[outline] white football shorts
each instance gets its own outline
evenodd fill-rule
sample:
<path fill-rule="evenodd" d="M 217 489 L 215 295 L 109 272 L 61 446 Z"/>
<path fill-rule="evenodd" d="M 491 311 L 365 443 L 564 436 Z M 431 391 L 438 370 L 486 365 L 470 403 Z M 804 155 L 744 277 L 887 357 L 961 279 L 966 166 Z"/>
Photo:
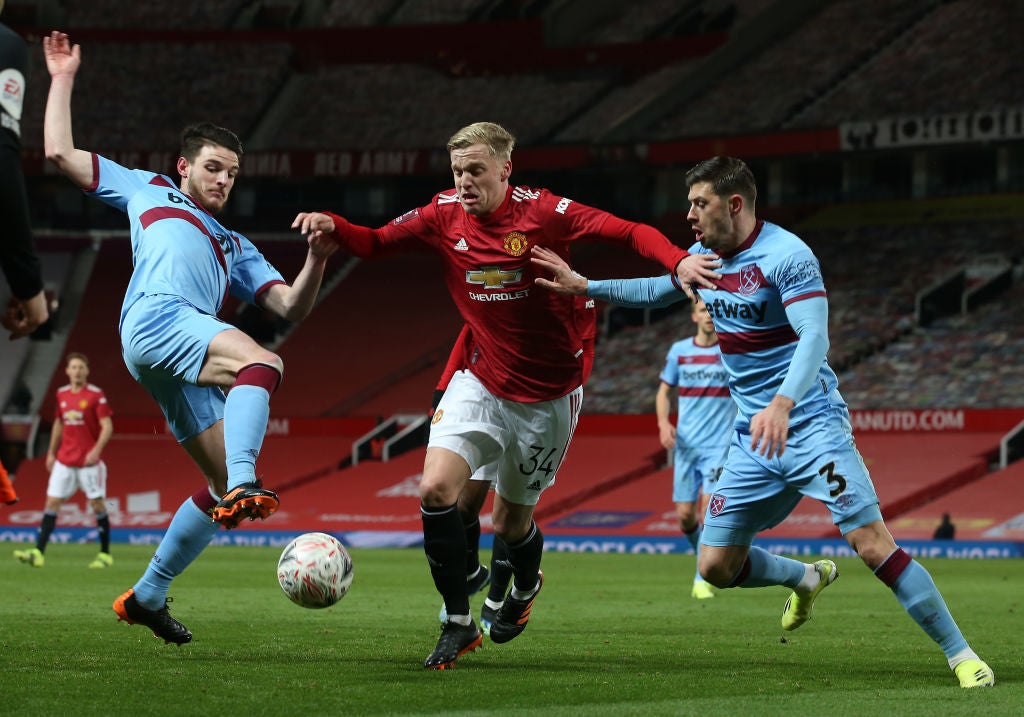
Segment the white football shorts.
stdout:
<path fill-rule="evenodd" d="M 67 466 L 59 461 L 55 461 L 49 479 L 46 496 L 68 500 L 80 487 L 88 499 L 106 498 L 107 467 L 102 460 L 94 466 L 73 467 Z"/>
<path fill-rule="evenodd" d="M 552 485 L 570 444 L 581 411 L 583 391 L 581 386 L 559 399 L 530 403 L 501 399 L 489 392 L 468 369 L 454 374 L 433 417 L 428 446 L 445 448 L 458 454 L 466 461 L 475 480 L 496 479 L 495 490 L 507 502 L 523 505 L 536 505 L 542 492 Z"/>

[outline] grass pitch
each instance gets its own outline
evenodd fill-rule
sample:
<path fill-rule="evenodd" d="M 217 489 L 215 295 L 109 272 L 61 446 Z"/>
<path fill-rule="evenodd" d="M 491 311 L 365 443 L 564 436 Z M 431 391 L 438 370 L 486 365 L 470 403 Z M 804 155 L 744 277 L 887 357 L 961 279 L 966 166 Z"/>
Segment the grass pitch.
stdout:
<path fill-rule="evenodd" d="M 0 715 L 246 715 L 584 715 L 914 715 L 1023 715 L 1024 560 L 927 560 L 926 564 L 971 644 L 996 672 L 995 689 L 960 690 L 941 652 L 907 616 L 888 590 L 856 559 L 837 560 L 842 577 L 819 597 L 813 621 L 790 634 L 778 622 L 788 591 L 781 588 L 721 591 L 714 600 L 696 601 L 688 595 L 694 567 L 693 556 L 548 553 L 544 556 L 545 585 L 525 634 L 503 646 L 485 640 L 483 648 L 460 659 L 456 669 L 437 673 L 421 667 L 438 636 L 438 600 L 420 549 L 354 550 L 355 579 L 351 593 L 333 608 L 317 611 L 295 607 L 278 589 L 276 574 L 277 548 L 211 547 L 172 587 L 172 614 L 194 631 L 194 642 L 180 648 L 162 643 L 145 628 L 117 622 L 110 603 L 142 574 L 152 548 L 115 544 L 113 568 L 88 570 L 96 545 L 50 545 L 45 568 L 33 569 L 13 559 L 11 551 L 25 546 L 0 543 Z M 477 614 L 482 596 L 472 600 Z"/>

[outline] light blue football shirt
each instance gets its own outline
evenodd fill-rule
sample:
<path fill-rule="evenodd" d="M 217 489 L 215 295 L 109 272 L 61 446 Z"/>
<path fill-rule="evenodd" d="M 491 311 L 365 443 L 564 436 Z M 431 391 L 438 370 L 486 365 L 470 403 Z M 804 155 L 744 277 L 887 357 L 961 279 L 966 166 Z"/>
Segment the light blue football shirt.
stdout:
<path fill-rule="evenodd" d="M 723 256 L 717 291 L 698 289 L 713 319 L 722 351 L 723 361 L 731 377 L 731 394 L 739 409 L 737 425 L 745 428 L 753 416 L 766 407 L 779 390 L 792 365 L 798 338 L 786 314 L 786 307 L 793 303 L 826 295 L 819 263 L 809 247 L 793 233 L 769 222 L 760 222 L 751 236 L 736 250 Z M 837 391 L 838 379 L 822 356 L 815 379 L 802 396 L 795 396 L 796 405 L 790 414 L 790 425 L 794 426 L 829 407 L 846 405 Z M 697 243 L 688 250 L 692 253 L 713 253 Z"/>
<path fill-rule="evenodd" d="M 664 367 L 659 380 L 678 389 L 678 410 L 676 422 L 678 447 L 685 450 L 698 450 L 723 451 L 730 443 L 733 423 L 737 412 L 736 406 L 730 395 L 728 374 L 723 364 L 719 345 L 699 346 L 692 337 L 674 343 L 667 353 Z"/>
<path fill-rule="evenodd" d="M 281 275 L 248 239 L 227 229 L 183 192 L 166 176 L 138 169 L 128 169 L 99 155 L 93 154 L 95 186 L 89 192 L 107 204 L 127 213 L 129 217 L 134 268 L 121 309 L 121 324 L 130 306 L 141 296 L 164 294 L 181 297 L 202 312 L 216 317 L 228 293 L 247 303 L 255 303 L 255 297 L 270 284 L 284 283 Z"/>

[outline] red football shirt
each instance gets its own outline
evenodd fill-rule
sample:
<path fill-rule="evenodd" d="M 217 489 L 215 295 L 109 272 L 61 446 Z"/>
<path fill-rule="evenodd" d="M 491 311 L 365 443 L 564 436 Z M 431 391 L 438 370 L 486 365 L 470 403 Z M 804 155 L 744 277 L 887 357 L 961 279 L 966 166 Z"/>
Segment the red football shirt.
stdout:
<path fill-rule="evenodd" d="M 595 300 L 585 296 L 574 296 L 574 304 L 576 327 L 582 341 L 582 380 L 585 385 L 591 373 L 594 361 L 597 329 L 597 316 Z M 457 338 L 435 390 L 444 391 L 456 371 L 462 370 L 467 364 L 466 356 L 469 331 L 468 325 L 464 325 Z"/>
<path fill-rule="evenodd" d="M 63 429 L 56 459 L 66 466 L 80 467 L 84 465 L 86 454 L 92 449 L 100 435 L 100 420 L 105 417 L 112 416 L 112 411 L 102 390 L 94 385 L 88 384 L 75 393 L 69 384 L 57 390 L 56 417 L 62 421 Z"/>
<path fill-rule="evenodd" d="M 410 211 L 375 231 L 353 225 L 333 214 L 340 243 L 355 255 L 367 258 L 411 237 L 425 243 L 441 254 L 445 282 L 468 328 L 464 345 L 468 367 L 487 389 L 500 398 L 525 402 L 537 402 L 562 397 L 582 384 L 582 339 L 574 308 L 574 297 L 558 294 L 534 285 L 538 272 L 529 259 L 532 245 L 546 246 L 568 262 L 569 243 L 582 238 L 599 239 L 627 246 L 673 271 L 686 252 L 648 225 L 625 221 L 606 212 L 554 195 L 545 189 L 510 187 L 503 203 L 496 211 L 482 218 L 465 213 L 454 192 L 437 194 L 429 205 Z"/>

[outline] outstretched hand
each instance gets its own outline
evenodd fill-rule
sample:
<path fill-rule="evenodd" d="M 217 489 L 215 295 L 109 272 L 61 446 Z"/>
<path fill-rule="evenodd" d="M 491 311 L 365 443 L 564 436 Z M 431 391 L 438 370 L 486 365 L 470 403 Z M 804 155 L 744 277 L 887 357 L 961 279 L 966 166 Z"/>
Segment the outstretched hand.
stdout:
<path fill-rule="evenodd" d="M 723 277 L 715 270 L 721 267 L 721 262 L 718 256 L 714 254 L 689 254 L 676 265 L 675 273 L 681 286 L 692 301 L 695 299 L 693 287 L 713 290 L 717 288 L 714 282 L 719 280 Z"/>
<path fill-rule="evenodd" d="M 310 239 L 319 239 L 334 232 L 336 228 L 334 222 L 331 217 L 325 214 L 317 212 L 304 212 L 298 214 L 290 227 L 294 229 L 299 229 L 300 233 Z"/>
<path fill-rule="evenodd" d="M 53 77 L 60 74 L 75 75 L 81 63 L 81 49 L 79 45 L 71 45 L 67 34 L 59 31 L 52 31 L 49 37 L 44 36 L 43 41 L 44 56 L 49 74 Z"/>
<path fill-rule="evenodd" d="M 316 232 L 318 233 L 310 233 L 307 237 L 307 241 L 310 253 L 319 259 L 324 260 L 336 252 L 341 247 L 330 233 Z"/>
<path fill-rule="evenodd" d="M 554 292 L 567 295 L 586 295 L 588 284 L 588 279 L 573 271 L 566 261 L 556 253 L 542 246 L 534 246 L 531 250 L 531 262 L 538 267 L 552 275 L 551 279 L 536 277 L 535 283 Z"/>

